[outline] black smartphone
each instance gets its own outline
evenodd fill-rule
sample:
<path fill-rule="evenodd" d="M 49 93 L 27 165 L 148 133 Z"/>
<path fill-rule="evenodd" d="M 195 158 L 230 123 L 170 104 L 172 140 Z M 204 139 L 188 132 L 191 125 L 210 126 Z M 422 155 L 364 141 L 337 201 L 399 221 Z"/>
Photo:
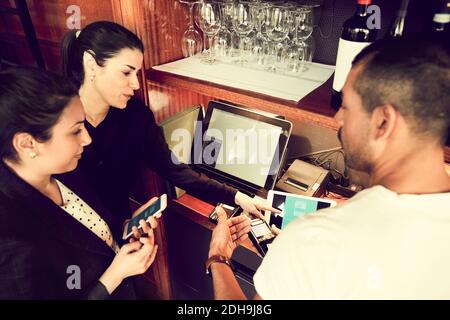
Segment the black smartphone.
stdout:
<path fill-rule="evenodd" d="M 257 249 L 259 253 L 263 256 L 267 253 L 268 247 L 273 240 L 276 236 L 272 231 L 272 230 L 265 220 L 257 218 L 251 221 L 251 232 L 249 233 L 249 237 L 253 244 Z"/>
<path fill-rule="evenodd" d="M 235 215 L 235 213 L 241 208 L 239 207 L 233 207 L 222 203 L 218 203 L 217 205 L 210 214 L 209 216 L 209 220 L 214 223 L 217 224 L 218 222 L 218 218 L 217 213 L 216 211 L 217 207 L 221 207 L 227 214 L 227 218 L 229 218 Z"/>
<path fill-rule="evenodd" d="M 266 221 L 262 220 L 247 212 L 244 212 L 239 206 L 239 210 L 233 215 L 244 214 L 251 219 L 251 230 L 248 235 L 253 244 L 257 249 L 259 253 L 264 257 L 268 250 L 268 245 L 273 241 L 276 236 L 272 231 L 272 230 Z"/>
<path fill-rule="evenodd" d="M 233 207 L 223 204 L 219 203 L 214 209 L 209 216 L 210 221 L 217 224 L 217 216 L 216 209 L 218 205 L 223 208 L 227 214 L 228 218 L 242 214 L 244 214 L 251 219 L 251 230 L 248 235 L 253 244 L 261 255 L 264 256 L 267 252 L 269 244 L 273 241 L 276 236 L 272 231 L 272 230 L 265 220 L 260 219 L 247 212 L 244 212 L 241 207 Z"/>

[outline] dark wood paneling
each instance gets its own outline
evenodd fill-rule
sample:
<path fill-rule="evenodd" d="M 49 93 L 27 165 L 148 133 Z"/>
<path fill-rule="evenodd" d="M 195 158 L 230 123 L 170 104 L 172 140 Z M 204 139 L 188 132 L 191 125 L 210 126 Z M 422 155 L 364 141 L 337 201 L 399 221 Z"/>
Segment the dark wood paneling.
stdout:
<path fill-rule="evenodd" d="M 36 0 L 29 0 L 27 3 L 39 43 L 48 69 L 58 71 L 60 66 L 59 49 L 59 44 L 64 34 L 69 30 L 67 26 L 67 20 L 70 15 L 65 12 L 70 5 L 79 5 L 81 12 L 81 27 L 98 20 L 114 20 L 112 5 L 110 0 L 91 1 L 85 0 L 48 0 L 44 1 Z M 24 33 L 19 18 L 13 15 L 2 13 L 0 17 L 1 22 L 0 27 L 0 45 L 7 45 L 10 47 L 7 53 L 2 52 L 1 57 L 23 65 L 32 65 L 33 63 L 29 50 L 24 41 Z M 4 5 L 14 7 L 13 1 L 1 1 L 0 5 Z"/>
<path fill-rule="evenodd" d="M 68 31 L 67 20 L 70 15 L 66 13 L 67 8 L 72 5 L 76 5 L 80 7 L 81 13 L 81 27 L 98 20 L 113 20 L 113 14 L 111 2 L 108 0 L 90 1 L 86 0 L 48 0 L 44 1 L 38 0 L 28 0 L 27 3 L 36 33 L 39 40 L 45 40 L 59 43 L 64 33 Z M 7 28 L 6 32 L 18 35 L 24 35 L 19 18 L 12 15 L 2 14 L 2 18 L 6 21 Z"/>
<path fill-rule="evenodd" d="M 176 0 L 166 0 L 164 1 L 156 0 L 143 1 L 144 7 L 145 18 L 141 23 L 144 31 L 141 35 L 146 47 L 145 63 L 149 67 L 176 60 L 182 57 L 181 46 L 181 37 L 185 30 L 188 23 L 188 12 L 187 7 L 181 4 Z"/>

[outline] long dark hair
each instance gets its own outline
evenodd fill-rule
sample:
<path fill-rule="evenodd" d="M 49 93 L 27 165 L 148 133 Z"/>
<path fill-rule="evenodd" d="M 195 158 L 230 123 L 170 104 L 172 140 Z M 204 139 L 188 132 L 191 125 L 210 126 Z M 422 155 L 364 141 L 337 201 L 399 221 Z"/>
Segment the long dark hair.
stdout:
<path fill-rule="evenodd" d="M 139 49 L 143 54 L 144 50 L 142 41 L 132 32 L 120 25 L 113 22 L 105 21 L 98 21 L 88 25 L 80 31 L 77 38 L 77 30 L 72 30 L 65 35 L 61 44 L 62 69 L 64 76 L 73 79 L 80 87 L 84 80 L 83 56 L 84 52 L 89 51 L 99 66 L 104 66 L 105 61 L 115 56 L 121 50 L 125 48 L 134 49 Z"/>
<path fill-rule="evenodd" d="M 70 81 L 58 75 L 32 68 L 13 68 L 0 72 L 0 162 L 3 160 L 9 160 L 13 162 L 18 162 L 18 156 L 13 144 L 13 139 L 16 133 L 25 132 L 31 134 L 35 139 L 41 142 L 47 141 L 51 138 L 52 128 L 58 121 L 62 113 L 73 97 L 77 96 L 78 92 L 77 87 Z"/>

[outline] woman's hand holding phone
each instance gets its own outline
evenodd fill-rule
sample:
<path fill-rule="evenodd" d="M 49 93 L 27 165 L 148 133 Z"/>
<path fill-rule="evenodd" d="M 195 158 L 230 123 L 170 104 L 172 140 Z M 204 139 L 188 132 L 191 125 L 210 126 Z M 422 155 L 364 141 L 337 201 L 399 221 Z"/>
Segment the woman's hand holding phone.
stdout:
<path fill-rule="evenodd" d="M 164 193 L 160 198 L 156 197 L 151 198 L 148 202 L 141 206 L 133 213 L 132 218 L 125 221 L 124 224 L 124 228 L 123 239 L 138 239 L 150 231 L 148 230 L 155 229 L 158 225 L 157 218 L 161 217 L 162 211 L 167 207 L 167 197 Z M 138 221 L 135 219 L 139 219 L 139 215 L 144 217 Z"/>
<path fill-rule="evenodd" d="M 109 267 L 101 277 L 99 281 L 104 285 L 110 294 L 116 289 L 125 278 L 143 273 L 148 269 L 155 259 L 158 247 L 154 242 L 154 233 L 153 229 L 157 228 L 158 224 L 157 220 L 161 215 L 162 210 L 166 209 L 167 199 L 166 195 L 163 195 L 159 198 L 155 197 L 151 199 L 146 203 L 137 209 L 130 220 L 125 221 L 124 235 L 124 239 L 129 239 L 129 243 L 123 245 L 119 252 L 114 259 Z M 143 216 L 143 219 L 139 219 L 139 215 Z"/>
<path fill-rule="evenodd" d="M 149 229 L 147 233 L 147 237 L 140 237 L 139 239 L 127 244 L 123 245 L 119 252 L 115 257 L 111 264 L 99 280 L 106 288 L 110 294 L 116 289 L 125 278 L 143 273 L 148 269 L 155 259 L 158 247 L 154 242 L 154 234 L 152 229 Z"/>
<path fill-rule="evenodd" d="M 131 237 L 129 241 L 130 243 L 135 241 L 135 240 L 139 239 L 147 234 L 151 231 L 153 232 L 154 231 L 151 229 L 156 229 L 158 225 L 157 219 L 156 218 L 152 216 L 146 221 L 142 218 L 139 222 L 139 228 L 135 226 L 132 227 L 133 236 Z"/>

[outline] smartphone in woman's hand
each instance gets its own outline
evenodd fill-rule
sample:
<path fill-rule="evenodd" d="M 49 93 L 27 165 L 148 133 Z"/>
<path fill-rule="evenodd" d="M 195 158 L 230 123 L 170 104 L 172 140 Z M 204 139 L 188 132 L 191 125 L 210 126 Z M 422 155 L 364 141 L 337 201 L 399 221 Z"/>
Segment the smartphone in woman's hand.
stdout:
<path fill-rule="evenodd" d="M 167 206 L 167 196 L 168 195 L 164 194 L 155 200 L 150 202 L 146 207 L 140 208 L 141 212 L 131 219 L 125 224 L 122 238 L 125 240 L 129 238 L 133 234 L 132 230 L 133 226 L 140 228 L 139 221 L 142 220 L 148 221 L 151 216 L 158 216 Z"/>

